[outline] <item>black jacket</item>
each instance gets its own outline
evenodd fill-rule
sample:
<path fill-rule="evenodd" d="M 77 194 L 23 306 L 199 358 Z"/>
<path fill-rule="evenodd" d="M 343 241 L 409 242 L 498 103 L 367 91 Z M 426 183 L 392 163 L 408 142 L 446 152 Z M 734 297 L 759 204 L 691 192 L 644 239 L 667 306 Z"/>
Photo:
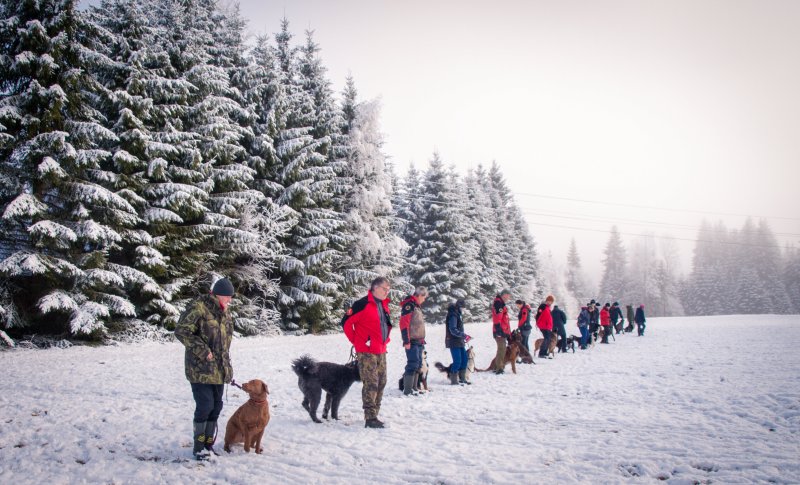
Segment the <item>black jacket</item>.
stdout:
<path fill-rule="evenodd" d="M 553 325 L 554 329 L 564 328 L 566 324 L 567 318 L 566 314 L 557 306 L 555 306 L 551 313 L 553 321 Z"/>
<path fill-rule="evenodd" d="M 446 338 L 445 342 L 446 348 L 461 348 L 465 347 L 465 336 L 463 323 L 461 309 L 454 304 L 452 304 L 448 307 L 448 311 L 446 325 Z"/>

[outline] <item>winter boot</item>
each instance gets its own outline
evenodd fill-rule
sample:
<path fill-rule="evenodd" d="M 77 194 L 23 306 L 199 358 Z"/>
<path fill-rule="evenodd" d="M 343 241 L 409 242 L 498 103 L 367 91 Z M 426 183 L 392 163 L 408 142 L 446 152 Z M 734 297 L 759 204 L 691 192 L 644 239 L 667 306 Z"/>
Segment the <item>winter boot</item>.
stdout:
<path fill-rule="evenodd" d="M 457 385 L 459 384 L 458 379 L 458 374 L 455 372 L 451 372 L 447 374 L 450 379 L 450 384 L 453 385 Z"/>
<path fill-rule="evenodd" d="M 458 371 L 459 382 L 462 384 L 471 385 L 472 383 L 466 379 L 466 369 L 462 369 Z"/>
<path fill-rule="evenodd" d="M 419 372 L 415 372 L 413 378 L 413 383 L 412 381 L 414 391 L 415 391 L 414 395 L 420 395 L 426 392 L 422 387 L 420 382 L 420 378 L 421 376 Z"/>
<path fill-rule="evenodd" d="M 205 448 L 206 442 L 205 429 L 206 431 L 207 422 L 193 422 L 193 455 L 198 460 L 207 460 L 209 453 Z"/>
<path fill-rule="evenodd" d="M 213 449 L 213 445 L 215 441 L 217 430 L 217 421 L 207 421 L 205 428 L 205 450 L 209 451 L 212 454 L 219 456 L 219 454 Z"/>
<path fill-rule="evenodd" d="M 373 419 L 367 419 L 365 422 L 365 428 L 378 428 L 376 429 L 384 428 L 385 426 L 383 422 L 376 418 L 371 418 Z"/>
<path fill-rule="evenodd" d="M 417 395 L 414 386 L 414 378 L 416 374 L 409 373 L 405 373 L 403 376 L 404 395 Z"/>

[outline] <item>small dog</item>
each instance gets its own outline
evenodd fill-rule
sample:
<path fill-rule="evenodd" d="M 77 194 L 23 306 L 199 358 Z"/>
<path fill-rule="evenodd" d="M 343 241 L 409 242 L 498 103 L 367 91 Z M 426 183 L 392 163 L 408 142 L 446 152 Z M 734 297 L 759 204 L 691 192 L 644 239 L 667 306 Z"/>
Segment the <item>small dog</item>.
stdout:
<path fill-rule="evenodd" d="M 557 344 L 557 335 L 552 335 L 550 339 L 549 345 L 547 350 L 547 354 L 548 358 L 553 358 L 555 354 L 554 351 Z M 538 354 L 540 348 L 544 342 L 544 338 L 540 338 L 535 341 L 534 346 L 534 354 Z"/>
<path fill-rule="evenodd" d="M 304 396 L 302 405 L 308 412 L 312 420 L 317 423 L 323 422 L 317 416 L 317 411 L 321 398 L 322 389 L 326 391 L 326 398 L 322 414 L 322 419 L 328 419 L 328 411 L 334 420 L 338 420 L 338 411 L 341 400 L 355 381 L 361 381 L 357 362 L 353 361 L 344 365 L 328 362 L 317 362 L 307 354 L 293 361 L 292 368 L 298 377 L 298 385 Z"/>
<path fill-rule="evenodd" d="M 414 391 L 422 392 L 426 392 L 429 390 L 427 384 L 427 379 L 429 368 L 427 360 L 427 350 L 423 350 L 422 357 L 422 363 L 421 367 L 418 372 L 419 375 L 417 383 L 417 387 Z M 403 377 L 401 376 L 399 380 L 399 390 L 403 392 L 404 388 Z"/>
<path fill-rule="evenodd" d="M 576 337 L 572 335 L 571 335 L 566 338 L 566 350 L 564 352 L 571 349 L 574 353 L 575 352 L 575 348 L 576 342 L 579 343 L 580 341 L 580 337 Z M 563 340 L 564 339 L 559 339 L 559 343 L 560 345 Z M 561 352 L 561 350 L 562 346 L 559 346 L 559 352 Z"/>
<path fill-rule="evenodd" d="M 465 376 L 467 380 L 470 380 L 471 374 L 476 371 L 475 366 L 475 354 L 474 350 L 471 345 L 467 350 L 467 357 L 468 359 Z M 435 362 L 434 366 L 441 372 L 447 374 L 451 373 L 452 362 L 449 366 L 445 366 L 440 362 Z"/>
<path fill-rule="evenodd" d="M 263 381 L 255 379 L 247 382 L 240 387 L 250 396 L 249 400 L 238 408 L 227 422 L 224 443 L 224 451 L 231 453 L 231 445 L 235 443 L 243 443 L 245 452 L 249 452 L 251 448 L 255 448 L 255 453 L 262 454 L 261 440 L 265 429 L 270 419 L 269 408 L 267 397 L 269 391 L 267 386 Z"/>

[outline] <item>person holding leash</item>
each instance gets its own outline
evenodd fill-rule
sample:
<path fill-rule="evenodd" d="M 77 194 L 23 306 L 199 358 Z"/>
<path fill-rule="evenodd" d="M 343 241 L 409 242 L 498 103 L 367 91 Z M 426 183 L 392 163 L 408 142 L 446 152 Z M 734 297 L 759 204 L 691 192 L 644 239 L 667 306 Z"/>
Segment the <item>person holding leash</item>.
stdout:
<path fill-rule="evenodd" d="M 389 301 L 388 296 L 391 288 L 388 278 L 378 277 L 371 282 L 370 288 L 366 296 L 356 301 L 347 312 L 342 323 L 345 335 L 354 347 L 357 358 L 359 371 L 362 383 L 362 399 L 366 428 L 384 428 L 384 423 L 378 419 L 384 389 L 387 381 L 386 352 L 392 325 L 390 320 Z"/>
<path fill-rule="evenodd" d="M 610 312 L 610 318 L 616 334 L 620 334 L 622 331 L 624 323 L 624 318 L 620 307 L 618 302 L 614 302 L 611 307 Z"/>
<path fill-rule="evenodd" d="M 505 365 L 505 356 L 507 343 L 511 336 L 510 323 L 506 303 L 511 299 L 511 291 L 507 289 L 503 289 L 495 298 L 492 307 L 493 336 L 496 342 L 497 347 L 497 351 L 494 363 L 495 374 L 503 374 Z"/>
<path fill-rule="evenodd" d="M 193 422 L 193 455 L 198 460 L 206 460 L 212 453 L 216 454 L 213 448 L 217 427 L 217 421 L 223 407 L 223 385 L 232 382 L 233 374 L 229 351 L 233 333 L 233 323 L 227 308 L 234 294 L 234 287 L 226 277 L 214 282 L 210 293 L 200 297 L 189 304 L 177 324 L 174 335 L 185 347 L 185 375 L 191 386 L 193 397 L 196 405 Z"/>
<path fill-rule="evenodd" d="M 519 311 L 518 316 L 518 329 L 522 337 L 522 343 L 525 348 L 530 354 L 529 337 L 531 333 L 532 327 L 530 322 L 531 318 L 531 307 L 522 300 L 516 300 L 515 303 Z"/>
<path fill-rule="evenodd" d="M 577 325 L 579 330 L 581 334 L 580 345 L 580 349 L 586 350 L 590 335 L 589 326 L 590 320 L 590 316 L 588 306 L 583 306 L 581 310 L 577 320 Z"/>
<path fill-rule="evenodd" d="M 468 363 L 468 357 L 466 348 L 466 343 L 471 339 L 464 331 L 464 326 L 462 316 L 462 310 L 465 305 L 464 299 L 460 299 L 449 305 L 446 323 L 446 336 L 445 345 L 450 351 L 453 362 L 450 368 L 451 372 L 447 374 L 452 385 L 459 384 L 473 384 L 466 377 L 466 371 Z"/>
<path fill-rule="evenodd" d="M 422 366 L 423 352 L 425 343 L 425 324 L 424 317 L 421 307 L 428 295 L 427 287 L 418 286 L 414 293 L 401 302 L 400 328 L 403 344 L 407 358 L 407 363 L 403 377 L 404 395 L 416 395 L 417 383 L 419 376 L 419 371 Z"/>
<path fill-rule="evenodd" d="M 600 323 L 603 329 L 603 337 L 601 343 L 604 344 L 609 344 L 608 337 L 612 331 L 610 316 L 610 303 L 606 303 L 601 309 L 600 314 Z"/>
<path fill-rule="evenodd" d="M 644 310 L 644 306 L 642 303 L 636 310 L 634 318 L 635 323 L 637 324 L 638 336 L 643 336 L 646 325 L 645 324 L 646 320 Z"/>
<path fill-rule="evenodd" d="M 565 327 L 567 319 L 566 313 L 557 306 L 559 305 L 554 305 L 552 312 L 551 311 L 553 322 L 553 328 L 556 335 L 554 338 L 560 338 L 558 349 L 561 353 L 566 353 L 567 349 L 567 336 Z"/>
<path fill-rule="evenodd" d="M 548 295 L 544 303 L 540 307 L 541 312 L 537 319 L 537 326 L 543 334 L 544 340 L 540 348 L 538 358 L 548 358 L 548 351 L 552 336 L 553 324 L 553 320 L 550 307 L 554 302 L 554 298 L 552 295 Z"/>

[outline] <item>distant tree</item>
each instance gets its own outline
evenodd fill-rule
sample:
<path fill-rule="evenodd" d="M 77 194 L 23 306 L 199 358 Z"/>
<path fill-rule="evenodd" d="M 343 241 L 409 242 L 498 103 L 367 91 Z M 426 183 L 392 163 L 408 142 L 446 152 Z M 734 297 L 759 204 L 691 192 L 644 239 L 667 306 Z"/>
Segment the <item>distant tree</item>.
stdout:
<path fill-rule="evenodd" d="M 626 283 L 627 256 L 619 231 L 616 226 L 612 226 L 610 235 L 604 251 L 604 257 L 603 261 L 604 267 L 603 275 L 601 280 L 599 298 L 606 301 L 613 301 L 622 295 L 626 295 L 628 289 Z"/>

